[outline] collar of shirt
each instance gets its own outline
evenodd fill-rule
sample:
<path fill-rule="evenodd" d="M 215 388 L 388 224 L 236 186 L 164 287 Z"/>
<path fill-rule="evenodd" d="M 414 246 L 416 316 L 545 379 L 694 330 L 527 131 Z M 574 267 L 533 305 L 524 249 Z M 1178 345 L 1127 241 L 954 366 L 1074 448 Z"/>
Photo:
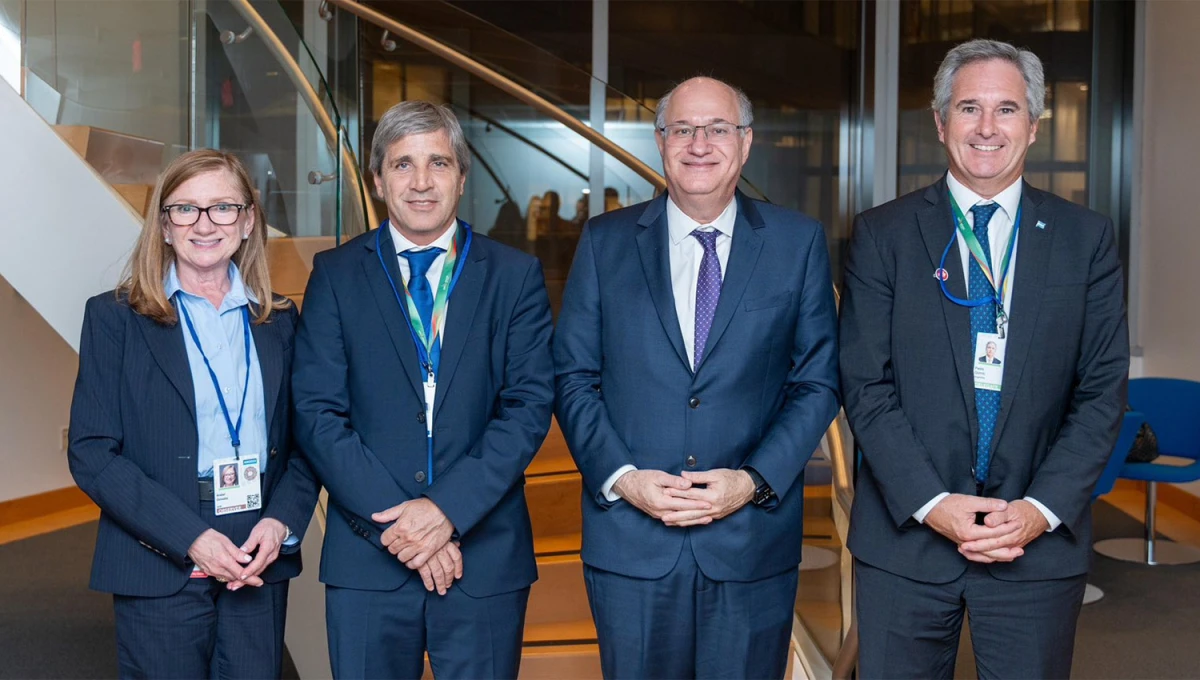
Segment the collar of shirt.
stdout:
<path fill-rule="evenodd" d="M 218 312 L 223 313 L 229 310 L 239 308 L 251 302 L 258 304 L 259 302 L 254 294 L 246 288 L 237 265 L 230 261 L 228 274 L 231 281 L 231 285 L 223 300 Z M 183 289 L 177 272 L 176 263 L 172 261 L 164 278 L 164 291 L 168 300 L 172 299 L 179 291 L 193 298 L 201 297 Z"/>
<path fill-rule="evenodd" d="M 433 242 L 424 246 L 417 245 L 404 236 L 388 221 L 388 227 L 398 255 L 409 250 L 421 250 L 438 247 L 448 252 L 451 243 L 456 234 L 457 218 L 454 217 L 440 236 Z"/>
<path fill-rule="evenodd" d="M 996 202 L 1004 213 L 1010 223 L 1015 222 L 1016 215 L 1022 194 L 1022 176 L 1015 181 L 991 199 L 985 199 L 958 181 L 952 173 L 947 172 L 947 183 L 951 194 L 963 212 L 965 216 L 970 215 L 971 208 L 981 202 Z"/>
<path fill-rule="evenodd" d="M 666 208 L 667 214 L 669 236 L 673 244 L 677 246 L 697 228 L 703 226 L 710 226 L 731 239 L 737 215 L 737 201 L 735 196 L 716 219 L 707 224 L 702 224 L 688 216 L 676 205 L 668 195 Z"/>

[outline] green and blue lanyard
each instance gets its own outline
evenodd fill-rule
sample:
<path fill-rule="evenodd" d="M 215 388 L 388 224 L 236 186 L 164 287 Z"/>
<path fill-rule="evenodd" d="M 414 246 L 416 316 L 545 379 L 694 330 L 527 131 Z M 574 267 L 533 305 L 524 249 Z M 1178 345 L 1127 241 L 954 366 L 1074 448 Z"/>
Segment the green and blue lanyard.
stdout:
<path fill-rule="evenodd" d="M 246 368 L 241 403 L 238 413 L 236 424 L 232 419 L 223 395 L 219 380 L 203 348 L 185 305 L 182 300 L 177 300 L 177 306 L 183 317 L 186 326 L 196 347 L 200 353 L 212 381 L 221 410 L 229 432 L 235 458 L 240 460 L 240 433 L 249 386 L 249 381 L 251 368 L 250 347 L 250 328 L 249 309 L 247 305 L 242 306 L 243 330 L 244 342 L 243 344 Z"/>
<path fill-rule="evenodd" d="M 956 304 L 970 308 L 991 304 L 996 304 L 997 333 L 1001 339 L 1005 337 L 1005 325 L 1008 320 L 1004 307 L 1005 290 L 1008 284 L 1008 276 L 1021 219 L 1021 207 L 1018 208 L 1011 235 L 1001 264 L 999 280 L 995 277 L 988 263 L 988 257 L 961 209 L 951 194 L 950 203 L 956 230 L 952 235 L 942 255 L 936 277 L 945 297 Z M 992 294 L 980 298 L 970 299 L 959 298 L 948 291 L 945 282 L 948 278 L 945 267 L 947 257 L 955 242 L 957 236 L 961 236 L 966 244 L 971 256 L 975 259 L 992 288 Z"/>
<path fill-rule="evenodd" d="M 375 247 L 385 274 L 399 305 L 407 311 L 409 329 L 416 347 L 420 364 L 428 379 L 436 385 L 440 361 L 440 351 L 435 351 L 435 347 L 441 340 L 439 329 L 444 329 L 446 308 L 450 297 L 460 277 L 472 243 L 473 231 L 468 223 L 458 219 L 460 229 L 448 250 L 434 298 L 434 305 L 429 329 L 425 329 L 411 293 L 404 282 L 398 287 L 385 261 L 381 245 L 381 233 L 390 226 L 386 219 L 376 231 Z M 426 403 L 425 407 L 430 416 L 426 418 L 427 440 L 427 465 L 426 486 L 432 485 L 434 477 L 432 404 Z M 463 243 L 459 249 L 460 239 Z"/>

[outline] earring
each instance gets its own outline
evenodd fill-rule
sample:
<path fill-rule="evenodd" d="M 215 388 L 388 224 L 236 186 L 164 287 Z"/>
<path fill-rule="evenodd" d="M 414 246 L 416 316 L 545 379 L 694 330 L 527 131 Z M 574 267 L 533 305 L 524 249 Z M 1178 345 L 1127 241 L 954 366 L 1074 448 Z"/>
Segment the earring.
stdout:
<path fill-rule="evenodd" d="M 248 232 L 243 234 L 242 240 L 248 240 L 249 236 L 249 234 Z"/>
<path fill-rule="evenodd" d="M 166 244 L 170 245 L 173 243 L 171 239 L 170 238 L 166 238 L 164 239 Z"/>

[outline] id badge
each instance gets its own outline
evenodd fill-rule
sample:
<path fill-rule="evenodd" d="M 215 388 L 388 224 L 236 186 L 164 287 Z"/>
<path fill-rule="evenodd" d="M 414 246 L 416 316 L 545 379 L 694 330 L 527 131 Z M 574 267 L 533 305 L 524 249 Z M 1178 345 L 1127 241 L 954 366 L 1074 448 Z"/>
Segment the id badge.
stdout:
<path fill-rule="evenodd" d="M 431 437 L 433 429 L 433 409 L 435 401 L 437 383 L 431 376 L 423 383 L 426 414 L 425 422 L 427 429 L 427 435 Z"/>
<path fill-rule="evenodd" d="M 973 366 L 974 383 L 975 389 L 980 390 L 1000 391 L 1002 386 L 1005 356 L 1006 341 L 1001 335 L 994 333 L 978 333 L 976 341 Z"/>
<path fill-rule="evenodd" d="M 213 460 L 214 476 L 214 498 L 215 514 L 219 516 L 241 512 L 262 509 L 260 466 L 258 455 L 245 458 L 228 458 Z"/>

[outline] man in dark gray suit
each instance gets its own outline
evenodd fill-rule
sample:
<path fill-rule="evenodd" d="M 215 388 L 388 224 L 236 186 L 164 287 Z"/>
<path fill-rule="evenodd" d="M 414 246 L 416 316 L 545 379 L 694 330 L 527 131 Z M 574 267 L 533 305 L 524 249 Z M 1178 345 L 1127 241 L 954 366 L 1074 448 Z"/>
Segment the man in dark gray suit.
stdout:
<path fill-rule="evenodd" d="M 1090 493 L 1112 449 L 1125 399 L 1129 352 L 1120 264 L 1110 219 L 1023 183 L 1024 161 L 1044 106 L 1044 76 L 1037 56 L 1004 43 L 976 40 L 950 50 L 935 77 L 934 119 L 949 160 L 949 173 L 934 185 L 863 213 L 856 219 L 845 279 L 840 325 L 841 373 L 847 413 L 863 457 L 848 544 L 855 557 L 862 677 L 952 678 L 963 613 L 967 612 L 980 677 L 1068 677 L 1091 543 Z M 997 344 L 1000 367 L 976 362 L 989 342 Z"/>

